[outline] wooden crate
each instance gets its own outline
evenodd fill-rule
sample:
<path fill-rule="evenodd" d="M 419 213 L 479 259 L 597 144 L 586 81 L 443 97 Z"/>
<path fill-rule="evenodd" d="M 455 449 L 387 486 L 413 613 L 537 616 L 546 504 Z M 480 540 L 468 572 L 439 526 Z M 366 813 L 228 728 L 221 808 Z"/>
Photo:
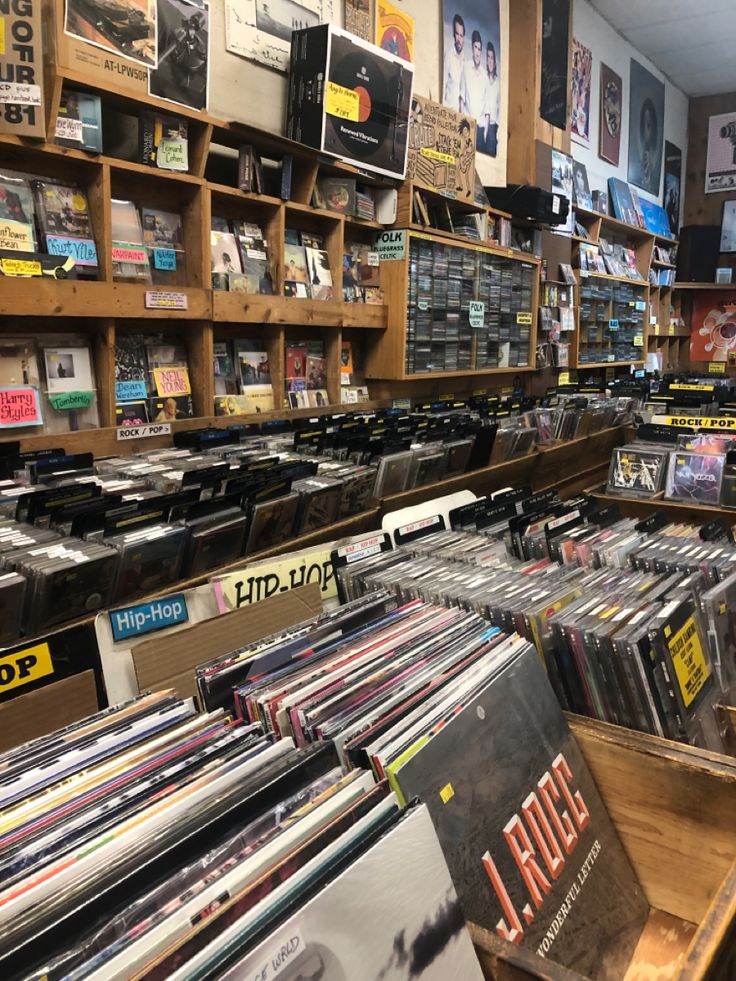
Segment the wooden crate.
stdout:
<path fill-rule="evenodd" d="M 650 917 L 624 981 L 732 981 L 736 976 L 736 760 L 572 715 L 569 722 L 650 904 Z M 494 934 L 470 924 L 471 932 L 486 978 L 493 981 L 522 981 L 539 978 L 548 981 L 580 981 L 582 976 L 501 940 Z"/>

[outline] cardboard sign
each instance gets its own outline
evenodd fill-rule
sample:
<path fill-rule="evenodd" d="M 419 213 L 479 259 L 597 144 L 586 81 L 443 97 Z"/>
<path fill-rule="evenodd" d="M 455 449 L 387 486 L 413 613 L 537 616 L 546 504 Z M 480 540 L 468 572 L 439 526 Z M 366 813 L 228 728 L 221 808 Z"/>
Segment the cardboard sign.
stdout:
<path fill-rule="evenodd" d="M 161 397 L 175 397 L 191 394 L 191 385 L 187 367 L 182 367 L 154 368 L 154 378 L 157 394 Z"/>
<path fill-rule="evenodd" d="M 3 219 L 0 223 L 0 250 L 19 252 L 35 252 L 35 247 L 32 224 L 9 219 Z"/>
<path fill-rule="evenodd" d="M 45 138 L 45 128 L 41 10 L 41 0 L 25 0 L 21 3 L 0 4 L 0 80 L 0 133 Z"/>
<path fill-rule="evenodd" d="M 38 390 L 31 386 L 20 386 L 14 387 L 0 388 L 0 428 L 9 428 L 25 426 L 35 426 L 43 424 L 39 394 Z"/>
<path fill-rule="evenodd" d="M 138 265 L 148 265 L 148 256 L 147 252 L 144 248 L 117 244 L 113 244 L 111 251 L 112 260 L 116 262 L 127 263 Z"/>
<path fill-rule="evenodd" d="M 449 197 L 470 202 L 474 201 L 475 171 L 476 122 L 471 116 L 464 115 L 429 99 L 415 94 L 412 98 L 410 121 L 407 178 L 419 186 L 442 193 Z"/>
<path fill-rule="evenodd" d="M 286 556 L 285 558 L 256 564 L 235 572 L 216 577 L 212 579 L 219 611 L 224 613 L 312 583 L 319 585 L 322 601 L 337 597 L 337 586 L 330 549 L 323 549 L 306 554 Z"/>

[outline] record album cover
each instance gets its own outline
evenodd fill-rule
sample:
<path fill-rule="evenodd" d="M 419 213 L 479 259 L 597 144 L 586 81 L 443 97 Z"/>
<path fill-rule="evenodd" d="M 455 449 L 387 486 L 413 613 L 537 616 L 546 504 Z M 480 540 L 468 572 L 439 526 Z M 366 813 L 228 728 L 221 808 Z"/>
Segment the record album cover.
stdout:
<path fill-rule="evenodd" d="M 670 498 L 715 506 L 719 504 L 725 457 L 720 455 L 706 455 L 695 453 L 675 452 L 671 454 L 667 482 L 666 496 Z"/>
<path fill-rule="evenodd" d="M 455 884 L 466 919 L 588 977 L 614 979 L 624 975 L 650 909 L 580 751 L 571 734 L 535 649 L 530 644 L 396 772 L 404 798 L 419 797 L 428 806 Z"/>
<path fill-rule="evenodd" d="M 652 496 L 662 490 L 668 455 L 666 451 L 654 451 L 617 448 L 613 452 L 607 489 L 609 493 L 619 493 L 647 497 Z"/>

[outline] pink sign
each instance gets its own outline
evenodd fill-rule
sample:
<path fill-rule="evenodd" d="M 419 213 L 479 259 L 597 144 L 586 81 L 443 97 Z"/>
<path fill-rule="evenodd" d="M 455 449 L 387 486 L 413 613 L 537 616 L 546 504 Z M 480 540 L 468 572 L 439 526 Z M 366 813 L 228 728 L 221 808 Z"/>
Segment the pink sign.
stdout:
<path fill-rule="evenodd" d="M 31 386 L 0 388 L 0 428 L 4 428 L 39 425 L 43 424 L 38 390 Z"/>

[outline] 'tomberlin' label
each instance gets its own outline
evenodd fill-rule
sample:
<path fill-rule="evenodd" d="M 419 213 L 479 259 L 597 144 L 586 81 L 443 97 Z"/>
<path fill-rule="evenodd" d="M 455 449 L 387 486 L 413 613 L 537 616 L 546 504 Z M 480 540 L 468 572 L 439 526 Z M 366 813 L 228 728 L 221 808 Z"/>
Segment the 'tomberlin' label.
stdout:
<path fill-rule="evenodd" d="M 189 617 L 186 600 L 184 594 L 177 594 L 161 599 L 109 612 L 113 638 L 116 642 L 159 630 L 188 621 Z"/>

